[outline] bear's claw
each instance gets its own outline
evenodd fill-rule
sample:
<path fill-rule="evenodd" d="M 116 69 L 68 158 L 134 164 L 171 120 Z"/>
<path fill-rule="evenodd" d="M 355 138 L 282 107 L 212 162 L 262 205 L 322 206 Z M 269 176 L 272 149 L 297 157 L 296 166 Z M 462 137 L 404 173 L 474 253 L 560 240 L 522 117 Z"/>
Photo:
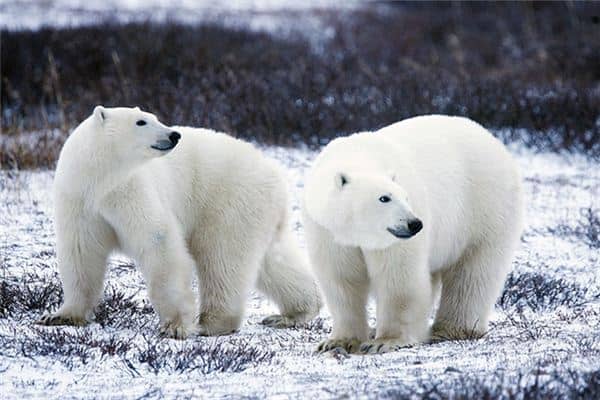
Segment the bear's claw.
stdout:
<path fill-rule="evenodd" d="M 240 323 L 240 317 L 237 315 L 226 315 L 222 313 L 208 312 L 202 312 L 199 317 L 198 324 L 199 322 L 198 333 L 201 336 L 216 336 L 229 335 L 234 333 L 238 330 Z"/>
<path fill-rule="evenodd" d="M 297 312 L 299 313 L 290 314 L 286 315 L 276 314 L 268 316 L 261 321 L 261 324 L 273 328 L 287 328 L 298 327 L 304 324 L 312 319 L 317 313 L 313 312 Z"/>
<path fill-rule="evenodd" d="M 355 353 L 358 351 L 360 344 L 360 339 L 329 339 L 320 343 L 315 351 L 319 354 L 338 349 L 342 349 L 350 353 Z"/>
<path fill-rule="evenodd" d="M 238 330 L 236 329 L 227 329 L 215 330 L 201 325 L 196 333 L 200 336 L 221 336 L 233 334 Z"/>
<path fill-rule="evenodd" d="M 38 320 L 35 323 L 39 325 L 52 326 L 83 326 L 87 324 L 87 322 L 84 318 L 67 316 L 55 314 L 48 314 L 43 316 Z"/>
<path fill-rule="evenodd" d="M 199 333 L 199 329 L 196 327 L 187 327 L 183 325 L 174 323 L 173 322 L 169 322 L 162 325 L 159 331 L 159 335 L 164 338 L 168 338 L 180 340 L 184 340 L 190 336 Z"/>
<path fill-rule="evenodd" d="M 292 318 L 282 315 L 274 314 L 276 315 L 271 315 L 265 318 L 261 322 L 261 324 L 272 328 L 287 328 L 296 326 L 296 319 Z"/>
<path fill-rule="evenodd" d="M 359 349 L 359 353 L 364 354 L 380 354 L 397 351 L 401 349 L 408 348 L 412 347 L 413 345 L 404 343 L 404 342 L 396 340 L 390 340 L 374 339 L 362 343 Z"/>
<path fill-rule="evenodd" d="M 430 338 L 428 342 L 432 344 L 446 341 L 461 340 L 476 340 L 481 338 L 485 336 L 486 332 L 479 332 L 474 329 L 455 328 L 442 325 L 438 323 L 432 327 L 431 332 Z"/>

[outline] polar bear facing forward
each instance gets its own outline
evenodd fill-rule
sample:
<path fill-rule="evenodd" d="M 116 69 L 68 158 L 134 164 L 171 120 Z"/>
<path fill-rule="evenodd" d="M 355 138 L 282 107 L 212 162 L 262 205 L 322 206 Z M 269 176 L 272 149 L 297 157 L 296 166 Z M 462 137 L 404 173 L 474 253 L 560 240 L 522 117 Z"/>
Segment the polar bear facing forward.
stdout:
<path fill-rule="evenodd" d="M 503 145 L 481 126 L 466 118 L 443 116 L 422 116 L 395 123 L 376 132 L 359 133 L 332 141 L 320 154 L 309 173 L 305 187 L 303 210 L 307 244 L 313 268 L 334 322 L 331 338 L 319 345 L 320 352 L 340 347 L 352 352 L 372 353 L 385 352 L 428 340 L 458 339 L 479 337 L 486 332 L 489 317 L 511 265 L 511 260 L 521 235 L 523 206 L 520 178 L 515 164 Z M 376 335 L 370 340 L 366 312 L 366 302 L 371 291 L 376 299 Z M 439 305 L 433 327 L 429 329 L 428 323 L 435 301 L 439 296 Z"/>
<path fill-rule="evenodd" d="M 160 318 L 162 334 L 181 339 L 195 332 L 205 335 L 227 334 L 239 328 L 247 294 L 254 283 L 279 305 L 281 314 L 267 318 L 264 323 L 276 326 L 288 326 L 312 318 L 320 308 L 318 289 L 310 275 L 288 226 L 286 182 L 278 167 L 249 144 L 220 133 L 196 128 L 168 128 L 153 115 L 135 108 L 106 108 L 98 106 L 90 117 L 80 124 L 70 136 L 61 151 L 54 182 L 55 221 L 58 264 L 64 290 L 64 304 L 56 313 L 43 318 L 41 322 L 49 325 L 86 323 L 102 291 L 107 258 L 111 252 L 118 250 L 134 258 L 142 271 L 151 301 Z M 200 311 L 196 309 L 191 284 L 194 269 L 198 275 L 200 294 Z"/>

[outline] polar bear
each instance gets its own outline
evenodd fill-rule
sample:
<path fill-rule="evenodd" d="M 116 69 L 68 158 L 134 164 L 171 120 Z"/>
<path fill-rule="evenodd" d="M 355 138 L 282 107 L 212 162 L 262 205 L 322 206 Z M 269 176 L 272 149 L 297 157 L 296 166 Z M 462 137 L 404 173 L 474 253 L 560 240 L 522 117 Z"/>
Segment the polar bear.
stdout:
<path fill-rule="evenodd" d="M 58 264 L 64 290 L 64 303 L 56 313 L 42 318 L 41 323 L 50 325 L 67 324 L 81 325 L 87 322 L 103 288 L 107 257 L 116 250 L 133 257 L 142 271 L 152 305 L 159 315 L 162 335 L 183 339 L 194 332 L 203 335 L 229 334 L 239 328 L 247 294 L 254 283 L 279 306 L 281 314 L 266 318 L 263 323 L 281 328 L 308 320 L 317 314 L 321 304 L 318 288 L 288 226 L 286 182 L 280 169 L 250 144 L 210 130 L 185 127 L 170 128 L 162 124 L 154 115 L 135 108 L 106 108 L 98 105 L 91 115 L 74 130 L 61 151 L 55 175 L 54 198 Z M 193 270 L 198 274 L 201 311 L 196 311 L 191 284 Z"/>
<path fill-rule="evenodd" d="M 318 352 L 340 347 L 350 352 L 367 353 L 386 352 L 428 340 L 478 338 L 486 332 L 489 316 L 511 266 L 511 258 L 520 239 L 523 209 L 522 190 L 517 167 L 504 146 L 480 125 L 466 118 L 432 115 L 408 119 L 383 128 L 376 132 L 365 132 L 334 140 L 318 156 L 307 176 L 303 202 L 303 215 L 307 245 L 313 269 L 334 322 L 331 338 L 321 343 Z M 366 303 L 371 290 L 376 300 L 376 331 L 371 339 L 366 312 Z M 428 324 L 437 297 L 439 304 L 430 336 Z"/>

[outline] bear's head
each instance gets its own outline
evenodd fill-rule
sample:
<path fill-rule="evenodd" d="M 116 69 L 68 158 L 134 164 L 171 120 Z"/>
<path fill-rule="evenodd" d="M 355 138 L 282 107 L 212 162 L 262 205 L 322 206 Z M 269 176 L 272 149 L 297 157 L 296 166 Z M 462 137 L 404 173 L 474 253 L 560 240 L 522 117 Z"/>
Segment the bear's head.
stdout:
<path fill-rule="evenodd" d="M 152 158 L 168 154 L 176 145 L 181 137 L 179 133 L 161 123 L 155 115 L 141 110 L 137 107 L 133 108 L 107 108 L 99 105 L 94 108 L 93 119 L 101 133 L 94 139 L 108 145 L 104 148 L 110 149 L 111 156 L 118 160 L 136 163 L 143 162 Z"/>
<path fill-rule="evenodd" d="M 349 246 L 356 246 L 368 249 L 383 249 L 417 234 L 423 227 L 421 220 L 413 213 L 407 193 L 398 183 L 394 175 L 348 174 L 340 172 L 335 174 L 328 196 L 320 199 L 320 204 L 312 203 L 314 212 L 310 212 L 310 204 L 307 210 L 315 216 L 318 223 L 330 231 L 338 244 Z"/>

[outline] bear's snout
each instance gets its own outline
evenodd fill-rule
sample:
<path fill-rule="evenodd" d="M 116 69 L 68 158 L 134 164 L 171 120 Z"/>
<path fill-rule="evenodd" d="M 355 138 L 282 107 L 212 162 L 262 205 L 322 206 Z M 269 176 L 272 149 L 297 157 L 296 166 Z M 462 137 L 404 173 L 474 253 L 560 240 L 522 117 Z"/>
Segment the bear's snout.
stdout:
<path fill-rule="evenodd" d="M 422 221 L 417 218 L 413 218 L 397 226 L 390 228 L 386 230 L 396 237 L 404 239 L 410 238 L 417 234 L 423 227 Z"/>
<path fill-rule="evenodd" d="M 180 133 L 174 131 L 170 133 L 169 138 L 169 139 L 173 146 L 175 146 L 178 142 L 181 137 Z"/>
<path fill-rule="evenodd" d="M 171 131 L 171 132 L 167 134 L 163 134 L 162 138 L 158 140 L 155 144 L 151 146 L 154 149 L 161 151 L 168 151 L 174 148 L 177 144 L 181 137 L 180 133 L 175 131 Z"/>
<path fill-rule="evenodd" d="M 407 224 L 408 226 L 409 231 L 411 235 L 415 235 L 417 233 L 423 228 L 423 224 L 421 220 L 417 219 L 411 219 L 413 220 L 409 220 Z"/>

